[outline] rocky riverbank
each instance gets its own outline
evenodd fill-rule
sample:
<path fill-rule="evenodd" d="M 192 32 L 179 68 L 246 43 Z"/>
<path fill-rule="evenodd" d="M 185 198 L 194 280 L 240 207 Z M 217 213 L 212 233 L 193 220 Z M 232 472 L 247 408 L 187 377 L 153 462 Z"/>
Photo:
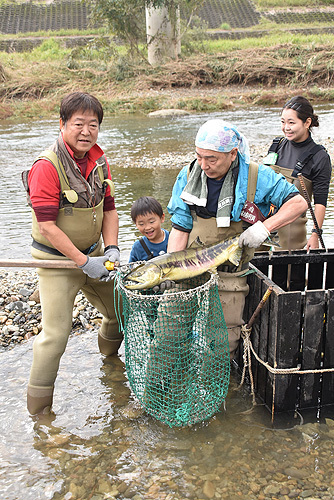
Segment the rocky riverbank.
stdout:
<path fill-rule="evenodd" d="M 42 328 L 41 323 L 42 318 L 41 311 L 41 307 L 38 290 L 38 276 L 36 271 L 26 270 L 8 271 L 0 270 L 0 348 L 7 348 L 30 338 L 40 332 Z M 78 293 L 75 302 L 73 313 L 73 319 L 72 334 L 79 334 L 88 329 L 97 328 L 101 322 L 101 316 L 95 308 L 90 305 L 82 293 Z"/>

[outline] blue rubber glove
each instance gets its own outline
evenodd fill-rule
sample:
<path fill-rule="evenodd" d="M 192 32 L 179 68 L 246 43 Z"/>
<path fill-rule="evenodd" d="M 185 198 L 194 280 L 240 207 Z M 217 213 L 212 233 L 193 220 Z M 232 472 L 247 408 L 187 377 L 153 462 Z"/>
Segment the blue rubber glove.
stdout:
<path fill-rule="evenodd" d="M 80 266 L 79 266 L 83 271 L 86 274 L 91 278 L 96 279 L 98 279 L 104 276 L 108 276 L 109 272 L 106 268 L 104 264 L 108 259 L 108 258 L 105 254 L 104 256 L 94 257 L 87 257 L 87 261 L 84 265 Z"/>
<path fill-rule="evenodd" d="M 110 245 L 106 247 L 104 251 L 104 254 L 110 262 L 114 262 L 112 263 L 118 262 L 118 266 L 120 262 L 120 252 L 119 248 L 115 245 Z"/>

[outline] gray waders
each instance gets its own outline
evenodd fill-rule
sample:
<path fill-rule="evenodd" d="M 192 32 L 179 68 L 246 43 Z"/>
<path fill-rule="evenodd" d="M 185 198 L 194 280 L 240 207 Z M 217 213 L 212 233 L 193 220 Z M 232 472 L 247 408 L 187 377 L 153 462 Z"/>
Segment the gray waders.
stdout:
<path fill-rule="evenodd" d="M 72 327 L 72 321 L 74 302 L 77 293 L 80 289 L 92 305 L 103 315 L 102 324 L 98 334 L 98 344 L 101 353 L 107 356 L 116 353 L 122 341 L 122 336 L 115 313 L 113 282 L 102 282 L 98 280 L 89 278 L 81 269 L 46 269 L 38 268 L 40 293 L 42 309 L 42 331 L 34 338 L 33 351 L 33 359 L 27 393 L 27 406 L 30 414 L 49 413 L 52 404 L 54 387 L 61 357 L 65 350 Z M 32 248 L 32 255 L 36 258 L 44 259 L 57 257 Z M 94 256 L 103 255 L 101 241 L 97 248 L 89 255 Z"/>
<path fill-rule="evenodd" d="M 219 280 L 218 287 L 220 300 L 221 302 L 228 333 L 228 338 L 231 358 L 232 359 L 239 344 L 241 327 L 244 323 L 243 316 L 245 298 L 248 294 L 249 288 L 245 274 L 245 270 L 238 272 L 230 272 L 224 267 L 223 271 L 218 271 Z M 210 245 L 241 233 L 243 231 L 242 222 L 231 222 L 231 226 L 224 228 L 218 228 L 215 218 L 206 219 L 200 218 L 192 210 L 193 222 L 193 228 L 189 236 L 188 245 L 189 247 L 198 237 L 204 245 Z M 251 248 L 249 254 L 246 259 L 248 262 L 252 257 L 254 252 Z"/>

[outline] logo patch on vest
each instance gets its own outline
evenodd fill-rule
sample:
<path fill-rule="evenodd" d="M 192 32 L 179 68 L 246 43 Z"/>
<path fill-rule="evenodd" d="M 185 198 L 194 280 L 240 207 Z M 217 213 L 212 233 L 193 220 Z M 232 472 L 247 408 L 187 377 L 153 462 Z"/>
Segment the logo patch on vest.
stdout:
<path fill-rule="evenodd" d="M 72 206 L 65 206 L 64 209 L 64 215 L 67 216 L 72 216 L 73 214 L 73 210 Z"/>
<path fill-rule="evenodd" d="M 241 220 L 242 220 L 251 224 L 253 224 L 259 221 L 263 222 L 266 219 L 255 203 L 251 202 L 250 202 L 246 200 L 240 215 Z"/>

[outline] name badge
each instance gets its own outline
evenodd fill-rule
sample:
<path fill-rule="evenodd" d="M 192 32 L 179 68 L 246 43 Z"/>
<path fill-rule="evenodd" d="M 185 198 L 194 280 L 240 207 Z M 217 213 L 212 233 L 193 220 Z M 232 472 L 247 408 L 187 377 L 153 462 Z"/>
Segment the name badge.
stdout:
<path fill-rule="evenodd" d="M 271 152 L 263 159 L 262 163 L 265 165 L 275 165 L 278 157 L 278 153 L 272 152 Z"/>
<path fill-rule="evenodd" d="M 240 216 L 241 220 L 242 220 L 251 224 L 253 224 L 259 220 L 262 222 L 266 219 L 260 210 L 256 205 L 255 203 L 251 202 L 250 202 L 246 200 L 246 201 L 242 209 Z"/>

